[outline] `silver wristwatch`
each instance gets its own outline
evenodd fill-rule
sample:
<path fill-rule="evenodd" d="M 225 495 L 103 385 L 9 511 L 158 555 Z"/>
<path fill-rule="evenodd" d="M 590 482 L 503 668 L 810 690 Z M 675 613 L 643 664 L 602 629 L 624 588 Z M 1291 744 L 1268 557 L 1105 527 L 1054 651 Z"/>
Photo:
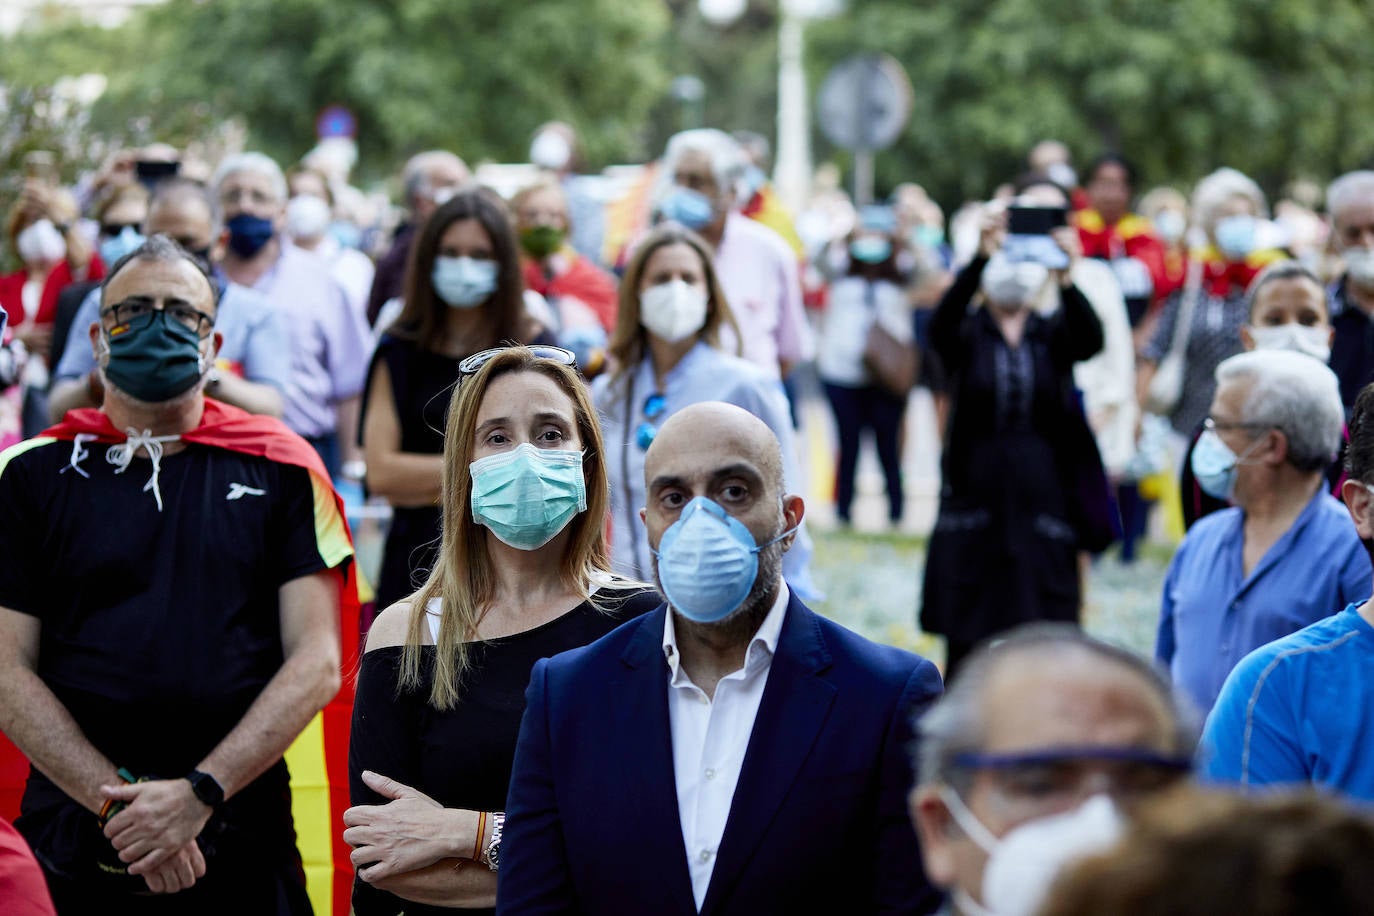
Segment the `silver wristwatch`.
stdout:
<path fill-rule="evenodd" d="M 505 817 L 504 812 L 493 812 L 490 817 L 492 828 L 491 839 L 482 854 L 480 859 L 481 863 L 486 865 L 492 872 L 498 872 L 499 865 L 500 846 Z"/>

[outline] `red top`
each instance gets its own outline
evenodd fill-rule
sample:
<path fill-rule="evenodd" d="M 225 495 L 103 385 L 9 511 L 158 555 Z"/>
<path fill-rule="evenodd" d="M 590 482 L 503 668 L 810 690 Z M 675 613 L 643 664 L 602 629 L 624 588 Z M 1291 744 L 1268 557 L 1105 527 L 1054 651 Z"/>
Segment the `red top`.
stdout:
<path fill-rule="evenodd" d="M 64 259 L 55 266 L 49 274 L 43 286 L 36 322 L 38 324 L 51 324 L 55 318 L 58 297 L 62 290 L 75 280 L 69 263 Z M 11 325 L 21 325 L 28 319 L 23 304 L 22 289 L 28 277 L 27 271 L 23 269 L 0 277 L 0 305 L 9 313 Z M 86 280 L 101 281 L 105 276 L 106 268 L 98 254 L 94 254 L 88 266 Z"/>
<path fill-rule="evenodd" d="M 4 901 L 4 912 L 10 916 L 57 916 L 49 894 L 44 876 L 34 856 L 23 838 L 6 819 L 0 818 L 0 901 Z"/>
<path fill-rule="evenodd" d="M 618 312 L 617 285 L 611 276 L 581 256 L 565 248 L 560 254 L 569 266 L 551 278 L 546 277 L 541 263 L 526 259 L 522 265 L 526 287 L 548 299 L 565 296 L 578 299 L 590 307 L 608 333 L 613 333 Z"/>
<path fill-rule="evenodd" d="M 1128 213 L 1115 224 L 1107 225 L 1096 210 L 1086 209 L 1076 213 L 1074 219 L 1083 249 L 1084 256 L 1108 261 L 1123 257 L 1135 258 L 1144 264 L 1150 275 L 1154 285 L 1153 302 L 1160 302 L 1182 284 L 1182 276 L 1174 277 L 1166 267 L 1164 245 L 1154 233 L 1152 224 L 1143 217 Z"/>

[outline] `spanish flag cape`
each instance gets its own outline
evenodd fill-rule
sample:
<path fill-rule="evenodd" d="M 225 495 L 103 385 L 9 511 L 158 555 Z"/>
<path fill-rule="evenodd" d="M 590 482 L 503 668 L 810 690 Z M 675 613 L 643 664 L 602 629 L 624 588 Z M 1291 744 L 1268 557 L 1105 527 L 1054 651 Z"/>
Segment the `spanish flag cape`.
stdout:
<path fill-rule="evenodd" d="M 323 462 L 311 446 L 276 419 L 254 415 L 206 397 L 200 426 L 180 436 L 184 442 L 224 449 L 306 469 L 312 483 L 317 546 L 323 560 L 342 580 L 340 631 L 344 678 L 343 687 L 297 738 L 285 755 L 291 774 L 292 804 L 298 845 L 305 867 L 310 897 L 316 913 L 348 916 L 353 876 L 348 845 L 342 841 L 342 816 L 349 803 L 347 756 L 359 643 L 359 604 L 356 566 L 342 498 L 334 490 Z M 127 439 L 98 408 L 69 411 L 63 422 L 43 432 L 34 442 L 72 440 L 78 435 L 94 436 L 94 442 L 114 444 Z M 19 799 L 28 774 L 27 760 L 0 734 L 0 815 L 11 820 L 18 815 Z"/>

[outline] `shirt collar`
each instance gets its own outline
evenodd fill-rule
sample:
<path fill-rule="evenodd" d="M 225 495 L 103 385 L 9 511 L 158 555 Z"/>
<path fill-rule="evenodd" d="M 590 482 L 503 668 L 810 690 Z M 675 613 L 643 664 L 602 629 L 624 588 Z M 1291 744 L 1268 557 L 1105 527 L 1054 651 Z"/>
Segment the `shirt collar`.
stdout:
<path fill-rule="evenodd" d="M 752 672 L 769 663 L 775 653 L 790 596 L 790 591 L 785 581 L 780 584 L 778 594 L 769 612 L 751 640 L 746 651 L 744 671 Z M 671 673 L 670 686 L 677 686 L 689 683 L 688 676 L 680 669 L 680 653 L 676 639 L 673 610 L 670 603 L 665 614 L 664 635 L 662 648 Z"/>

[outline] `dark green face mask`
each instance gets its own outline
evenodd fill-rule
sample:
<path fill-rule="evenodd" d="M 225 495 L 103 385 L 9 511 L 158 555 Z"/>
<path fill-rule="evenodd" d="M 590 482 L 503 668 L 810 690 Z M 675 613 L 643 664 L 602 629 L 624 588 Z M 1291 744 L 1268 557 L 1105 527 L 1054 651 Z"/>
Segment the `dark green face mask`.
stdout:
<path fill-rule="evenodd" d="M 196 332 L 177 321 L 170 319 L 165 311 L 158 310 L 153 312 L 146 320 L 115 328 L 108 337 L 109 358 L 104 371 L 108 380 L 121 390 L 140 401 L 158 403 L 170 400 L 191 388 L 204 374 L 204 358 L 200 349 L 200 338 Z"/>
<path fill-rule="evenodd" d="M 541 259 L 553 254 L 562 246 L 566 233 L 560 228 L 545 225 L 528 228 L 520 231 L 520 243 L 525 252 L 534 258 Z"/>

